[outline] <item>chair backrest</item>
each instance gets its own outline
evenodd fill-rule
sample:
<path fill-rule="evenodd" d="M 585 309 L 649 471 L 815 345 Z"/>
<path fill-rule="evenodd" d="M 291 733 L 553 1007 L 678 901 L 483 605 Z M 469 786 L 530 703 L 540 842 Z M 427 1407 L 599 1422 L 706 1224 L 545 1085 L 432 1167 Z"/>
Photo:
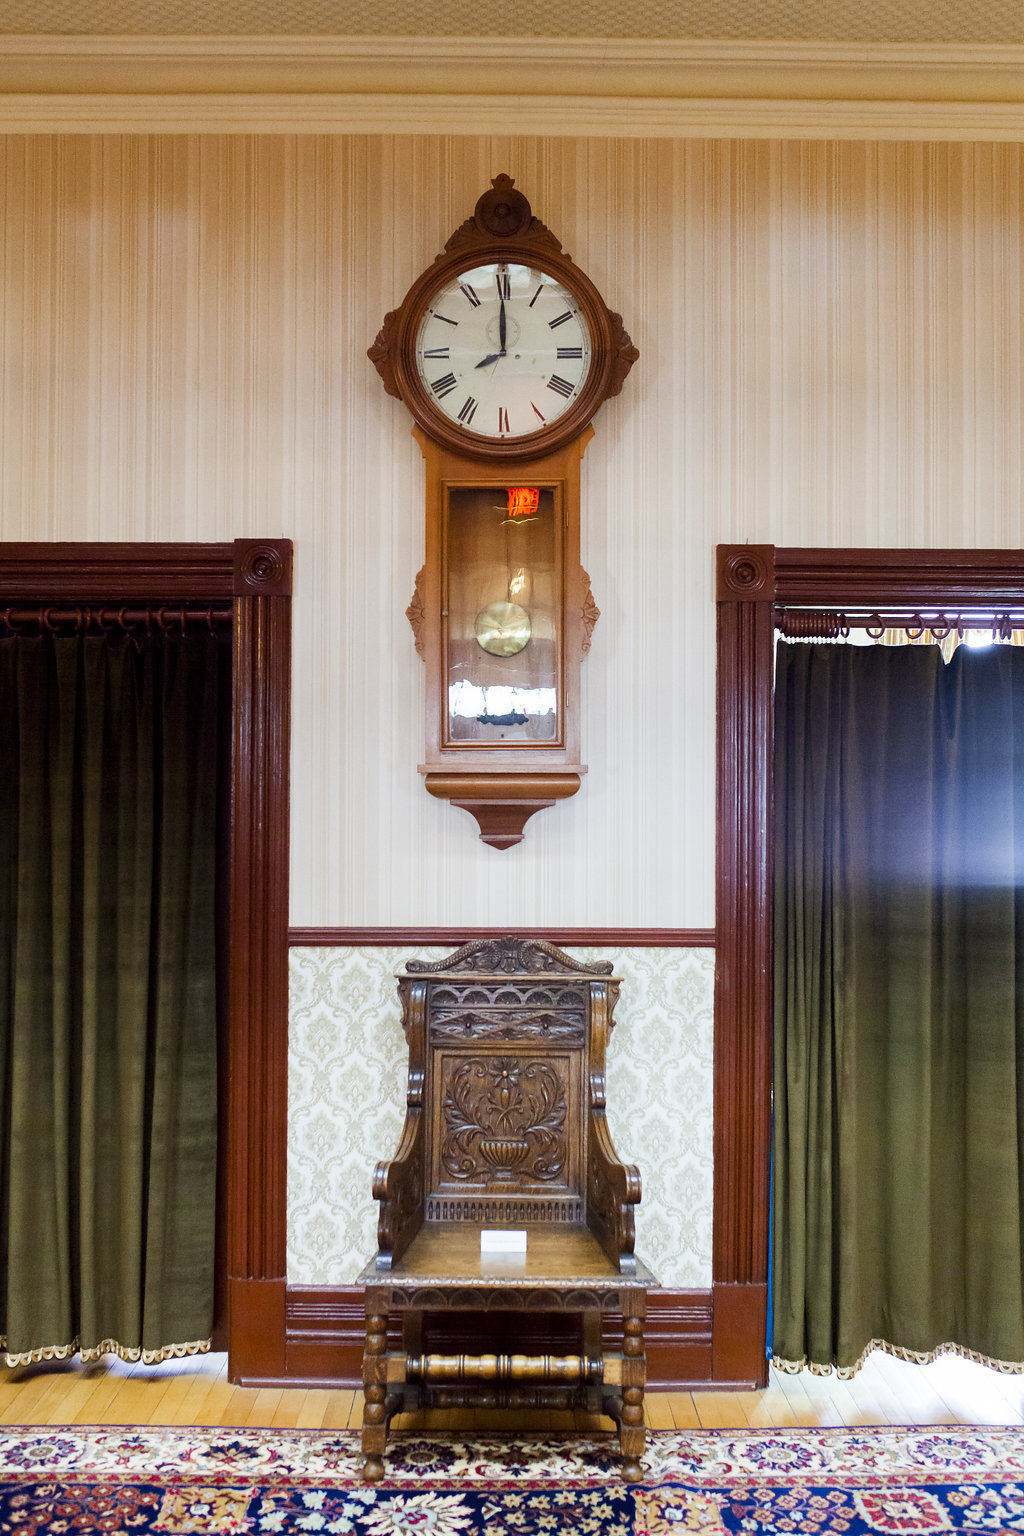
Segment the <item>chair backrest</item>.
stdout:
<path fill-rule="evenodd" d="M 408 1115 L 397 1158 L 378 1167 L 373 1190 L 380 1203 L 378 1268 L 399 1256 L 423 1222 L 467 1222 L 479 1226 L 589 1225 L 620 1269 L 630 1269 L 633 1243 L 632 1205 L 640 1198 L 639 1174 L 616 1158 L 604 1116 L 605 1053 L 619 986 L 609 962 L 582 963 L 541 941 L 510 937 L 472 941 L 441 962 L 410 960 L 398 982 L 409 1053 Z"/>

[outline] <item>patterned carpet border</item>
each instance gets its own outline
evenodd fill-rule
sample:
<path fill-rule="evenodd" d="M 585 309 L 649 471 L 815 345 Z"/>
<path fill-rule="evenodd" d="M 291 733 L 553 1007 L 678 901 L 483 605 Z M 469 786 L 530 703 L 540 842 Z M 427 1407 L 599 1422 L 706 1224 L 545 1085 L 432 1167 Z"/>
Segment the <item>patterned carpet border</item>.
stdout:
<path fill-rule="evenodd" d="M 1009 1427 L 791 1428 L 775 1430 L 649 1431 L 644 1463 L 647 1483 L 676 1481 L 708 1486 L 766 1477 L 786 1483 L 874 1479 L 930 1480 L 972 1472 L 1024 1479 L 1024 1429 Z M 357 1431 L 226 1428 L 96 1427 L 45 1428 L 4 1426 L 0 1432 L 0 1475 L 1 1479 L 80 1473 L 99 1479 L 124 1475 L 174 1477 L 214 1482 L 309 1479 L 330 1486 L 361 1485 Z M 398 1433 L 388 1441 L 386 1486 L 602 1486 L 620 1482 L 617 1442 L 614 1436 L 475 1435 L 471 1440 L 442 1434 Z"/>
<path fill-rule="evenodd" d="M 398 1433 L 388 1447 L 386 1482 L 370 1489 L 360 1481 L 358 1435 L 350 1431 L 5 1426 L 0 1432 L 0 1534 L 6 1536 L 98 1536 L 120 1531 L 145 1536 L 427 1536 L 671 1536 L 697 1531 L 709 1536 L 908 1536 L 1024 1532 L 1024 1429 L 935 1427 L 653 1432 L 649 1437 L 644 1485 L 628 1488 L 621 1480 L 617 1446 L 613 1436 L 452 1436 Z"/>

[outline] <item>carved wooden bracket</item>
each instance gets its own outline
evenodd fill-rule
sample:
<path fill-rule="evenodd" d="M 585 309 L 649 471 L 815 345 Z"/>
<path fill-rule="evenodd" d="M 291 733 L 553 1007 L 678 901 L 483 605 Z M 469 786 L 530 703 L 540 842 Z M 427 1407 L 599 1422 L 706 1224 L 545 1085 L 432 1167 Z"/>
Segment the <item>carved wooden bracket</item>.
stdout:
<path fill-rule="evenodd" d="M 586 588 L 582 611 L 583 639 L 581 646 L 581 654 L 585 655 L 590 651 L 593 631 L 601 612 L 596 603 L 593 596 L 589 574 L 581 566 L 581 575 Z"/>
<path fill-rule="evenodd" d="M 470 813 L 479 824 L 481 841 L 500 850 L 508 849 L 523 840 L 523 828 L 533 814 L 575 794 L 581 786 L 580 771 L 542 771 L 528 776 L 497 773 L 451 773 L 428 771 L 425 775 L 426 789 L 435 797 L 447 800 Z"/>
<path fill-rule="evenodd" d="M 386 314 L 374 342 L 368 350 L 367 355 L 379 374 L 386 393 L 395 398 L 401 398 L 401 392 L 396 381 L 394 368 L 395 346 L 400 311 L 391 311 Z"/>
<path fill-rule="evenodd" d="M 426 567 L 422 567 L 417 575 L 413 596 L 406 610 L 406 616 L 413 631 L 415 647 L 421 658 L 425 657 L 425 644 L 423 631 L 425 612 L 423 597 L 423 587 L 426 577 Z"/>
<path fill-rule="evenodd" d="M 607 310 L 613 335 L 614 359 L 612 372 L 608 387 L 608 397 L 618 395 L 631 368 L 639 357 L 639 351 L 626 331 L 621 316 L 617 313 Z"/>

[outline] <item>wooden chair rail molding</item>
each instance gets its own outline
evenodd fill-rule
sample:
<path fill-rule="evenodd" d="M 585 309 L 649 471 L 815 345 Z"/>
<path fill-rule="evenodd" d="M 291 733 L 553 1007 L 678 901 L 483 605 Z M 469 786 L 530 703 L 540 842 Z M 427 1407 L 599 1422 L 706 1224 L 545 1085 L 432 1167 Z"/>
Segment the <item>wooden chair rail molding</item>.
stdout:
<path fill-rule="evenodd" d="M 288 938 L 290 947 L 378 947 L 416 945 L 450 946 L 469 939 L 485 937 L 500 937 L 513 930 L 520 937 L 544 939 L 561 947 L 567 945 L 628 948 L 633 947 L 686 948 L 715 947 L 714 929 L 653 929 L 525 928 L 514 924 L 514 928 L 387 928 L 381 927 L 351 928 L 290 928 Z"/>
<path fill-rule="evenodd" d="M 1024 598 L 1024 550 L 975 550 L 778 548 L 771 545 L 727 545 L 717 550 L 718 667 L 717 676 L 717 812 L 713 1309 L 712 1373 L 715 1383 L 762 1383 L 767 1377 L 764 1348 L 767 1293 L 772 1009 L 772 681 L 774 616 L 786 604 L 819 608 L 894 605 L 967 614 L 973 609 L 1018 606 Z"/>
<path fill-rule="evenodd" d="M 287 1037 L 287 954 L 290 678 L 292 551 L 289 539 L 269 538 L 218 544 L 118 543 L 7 543 L 0 546 L 0 603 L 208 602 L 232 607 L 230 886 L 227 947 L 230 956 L 226 1136 L 222 1215 L 227 1288 L 229 1371 L 234 1380 L 281 1374 L 285 1365 L 285 1321 Z"/>

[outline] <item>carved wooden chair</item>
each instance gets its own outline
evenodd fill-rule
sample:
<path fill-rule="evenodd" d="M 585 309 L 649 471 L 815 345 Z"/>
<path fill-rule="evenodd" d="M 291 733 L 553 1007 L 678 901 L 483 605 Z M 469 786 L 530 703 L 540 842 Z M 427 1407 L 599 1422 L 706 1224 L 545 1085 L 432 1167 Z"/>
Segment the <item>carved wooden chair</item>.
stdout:
<path fill-rule="evenodd" d="M 439 963 L 411 960 L 398 980 L 409 1059 L 406 1119 L 397 1155 L 376 1167 L 373 1192 L 380 1204 L 377 1254 L 359 1277 L 366 1290 L 366 1338 L 364 1355 L 363 1476 L 372 1482 L 382 1478 L 389 1421 L 396 1412 L 431 1406 L 581 1407 L 607 1414 L 617 1422 L 625 1480 L 639 1481 L 644 1443 L 644 1323 L 647 1289 L 658 1282 L 634 1254 L 634 1207 L 642 1196 L 639 1172 L 616 1157 L 605 1115 L 605 1056 L 619 984 L 609 963 L 582 964 L 546 942 L 505 938 L 470 942 Z M 495 1353 L 425 1353 L 425 1320 L 456 1323 L 476 1346 L 484 1323 L 498 1324 Z M 574 1329 L 575 1352 L 526 1354 L 521 1345 L 536 1334 L 536 1314 L 557 1314 Z M 602 1317 L 621 1318 L 622 1350 L 603 1349 Z M 402 1348 L 388 1352 L 388 1321 L 392 1312 L 402 1316 Z M 490 1252 L 516 1240 L 510 1232 L 526 1230 L 526 1252 Z"/>

